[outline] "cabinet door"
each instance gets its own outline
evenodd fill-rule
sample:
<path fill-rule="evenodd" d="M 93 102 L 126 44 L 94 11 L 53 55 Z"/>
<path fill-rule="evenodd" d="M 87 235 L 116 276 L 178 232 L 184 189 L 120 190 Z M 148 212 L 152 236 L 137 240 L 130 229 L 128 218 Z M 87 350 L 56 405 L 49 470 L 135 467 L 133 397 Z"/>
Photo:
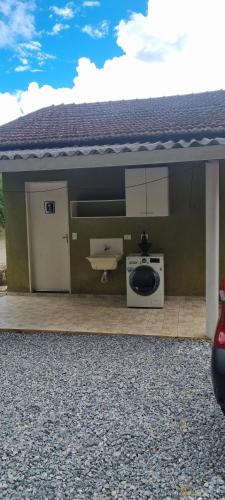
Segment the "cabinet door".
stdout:
<path fill-rule="evenodd" d="M 147 201 L 147 217 L 164 216 L 169 216 L 169 190 L 168 167 L 159 167 L 157 168 L 146 168 L 146 179 Z"/>
<path fill-rule="evenodd" d="M 137 169 L 126 169 L 125 174 L 125 179 L 126 201 L 126 216 L 131 217 L 142 217 L 146 216 L 146 172 L 146 168 L 139 168 Z"/>

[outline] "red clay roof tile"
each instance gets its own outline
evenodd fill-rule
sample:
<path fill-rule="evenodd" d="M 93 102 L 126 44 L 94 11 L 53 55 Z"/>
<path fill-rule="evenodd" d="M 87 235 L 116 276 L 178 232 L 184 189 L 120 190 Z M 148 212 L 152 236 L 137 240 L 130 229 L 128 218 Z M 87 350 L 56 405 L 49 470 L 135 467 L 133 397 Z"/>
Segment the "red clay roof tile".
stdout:
<path fill-rule="evenodd" d="M 225 137 L 225 90 L 185 95 L 154 98 L 94 103 L 88 104 L 74 104 L 51 106 L 29 114 L 0 127 L 0 150 L 13 150 L 56 147 L 115 144 L 142 142 L 149 142 L 186 139 L 197 139 L 218 137 Z"/>

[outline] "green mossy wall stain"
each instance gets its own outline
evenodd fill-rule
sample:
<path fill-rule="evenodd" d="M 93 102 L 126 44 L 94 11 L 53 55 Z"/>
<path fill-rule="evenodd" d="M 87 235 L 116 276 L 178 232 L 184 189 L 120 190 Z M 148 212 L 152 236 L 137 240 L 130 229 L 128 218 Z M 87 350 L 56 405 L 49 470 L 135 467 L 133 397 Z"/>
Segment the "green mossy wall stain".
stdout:
<path fill-rule="evenodd" d="M 170 167 L 170 179 L 169 183 L 170 195 L 170 213 L 169 217 L 143 218 L 103 218 L 71 219 L 69 213 L 70 236 L 71 274 L 72 292 L 76 293 L 117 294 L 125 294 L 126 290 L 125 256 L 130 253 L 137 253 L 140 236 L 143 230 L 149 233 L 149 237 L 152 242 L 152 252 L 165 253 L 165 289 L 166 295 L 204 295 L 205 281 L 205 181 L 204 166 L 177 165 Z M 92 169 L 87 169 L 4 174 L 3 178 L 6 203 L 6 234 L 9 290 L 18 291 L 29 290 L 26 223 L 25 195 L 21 193 L 14 193 L 6 191 L 24 191 L 24 182 L 37 181 L 68 180 L 69 200 L 114 197 L 125 198 L 124 175 L 124 168 L 104 168 Z M 84 258 L 90 254 L 90 238 L 117 238 L 129 233 L 133 236 L 131 241 L 124 241 L 124 257 L 119 263 L 117 270 L 110 272 L 108 284 L 100 284 L 101 272 L 91 270 L 89 262 Z M 225 237 L 224 224 L 221 222 L 221 244 L 224 249 Z M 225 271 L 225 259 L 221 256 L 221 268 L 222 276 Z M 78 232 L 78 241 L 72 241 L 71 232 Z M 225 177 L 225 169 L 221 168 L 221 177 L 223 186 Z M 224 214 L 224 208 L 221 206 L 221 218 Z"/>

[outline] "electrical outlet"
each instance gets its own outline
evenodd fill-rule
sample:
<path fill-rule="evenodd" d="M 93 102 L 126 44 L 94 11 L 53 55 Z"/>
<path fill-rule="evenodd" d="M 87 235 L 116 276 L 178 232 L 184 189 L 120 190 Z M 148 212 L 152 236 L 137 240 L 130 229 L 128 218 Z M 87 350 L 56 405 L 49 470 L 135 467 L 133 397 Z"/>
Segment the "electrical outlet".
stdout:
<path fill-rule="evenodd" d="M 124 234 L 124 240 L 131 240 L 131 234 Z"/>
<path fill-rule="evenodd" d="M 77 233 L 72 233 L 72 240 L 77 240 L 78 238 L 78 237 Z"/>

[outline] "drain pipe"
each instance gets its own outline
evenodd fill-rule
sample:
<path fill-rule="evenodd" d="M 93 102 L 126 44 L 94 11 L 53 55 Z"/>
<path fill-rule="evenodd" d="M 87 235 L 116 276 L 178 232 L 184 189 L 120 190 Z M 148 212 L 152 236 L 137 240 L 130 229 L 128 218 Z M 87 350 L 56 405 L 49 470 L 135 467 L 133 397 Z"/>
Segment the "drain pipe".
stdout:
<path fill-rule="evenodd" d="M 104 271 L 102 275 L 100 280 L 102 284 L 104 284 L 108 282 L 108 275 L 107 271 Z"/>

